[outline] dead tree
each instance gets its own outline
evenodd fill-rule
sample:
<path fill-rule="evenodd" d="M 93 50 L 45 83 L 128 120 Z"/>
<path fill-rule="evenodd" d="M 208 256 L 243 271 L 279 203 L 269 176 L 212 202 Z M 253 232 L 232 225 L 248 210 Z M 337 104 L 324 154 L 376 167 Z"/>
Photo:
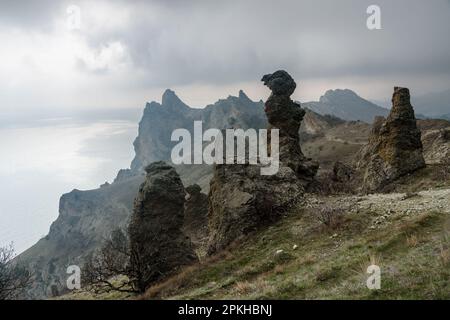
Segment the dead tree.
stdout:
<path fill-rule="evenodd" d="M 132 293 L 137 293 L 140 291 L 135 288 L 133 284 L 139 275 L 131 269 L 130 262 L 131 254 L 130 250 L 128 236 L 120 229 L 113 231 L 109 239 L 106 240 L 102 248 L 88 258 L 83 268 L 83 282 L 87 284 L 91 285 L 91 290 L 97 293 L 101 293 L 114 291 Z"/>
<path fill-rule="evenodd" d="M 19 298 L 23 294 L 25 290 L 31 283 L 32 279 L 32 275 L 30 271 L 25 267 L 18 262 L 14 260 L 15 255 L 12 245 L 5 247 L 0 247 L 0 300 L 7 300 Z"/>

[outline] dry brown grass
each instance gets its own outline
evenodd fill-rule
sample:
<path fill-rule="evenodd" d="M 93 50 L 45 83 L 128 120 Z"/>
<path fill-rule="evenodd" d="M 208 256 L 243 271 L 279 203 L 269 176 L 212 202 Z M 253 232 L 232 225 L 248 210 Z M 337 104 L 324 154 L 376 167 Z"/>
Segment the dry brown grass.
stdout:
<path fill-rule="evenodd" d="M 443 265 L 447 266 L 450 262 L 450 249 L 445 249 L 442 247 L 441 246 L 440 255 L 440 259 Z"/>
<path fill-rule="evenodd" d="M 450 249 L 449 242 L 450 244 L 450 239 L 449 235 L 445 235 L 443 241 L 442 240 L 439 249 L 439 258 L 440 262 L 443 266 L 447 266 L 450 265 Z"/>
<path fill-rule="evenodd" d="M 301 260 L 299 262 L 300 265 L 309 265 L 313 264 L 317 262 L 317 258 L 315 256 L 311 255 L 307 255 L 301 258 Z"/>
<path fill-rule="evenodd" d="M 192 275 L 201 270 L 207 268 L 211 265 L 223 260 L 227 259 L 231 259 L 233 256 L 230 251 L 232 248 L 228 249 L 230 250 L 225 250 L 217 254 L 207 258 L 203 261 L 183 268 L 177 273 L 163 281 L 152 286 L 142 295 L 141 295 L 140 299 L 146 300 L 148 299 L 163 298 L 172 294 L 189 285 L 189 283 L 192 279 Z"/>
<path fill-rule="evenodd" d="M 247 294 L 251 292 L 253 288 L 253 284 L 247 281 L 240 281 L 235 283 L 234 289 L 238 292 L 237 293 L 241 295 L 243 294 Z"/>
<path fill-rule="evenodd" d="M 368 267 L 373 265 L 380 266 L 381 268 L 382 260 L 381 255 L 375 254 L 376 253 L 372 253 L 368 255 L 368 259 L 367 260 L 362 262 L 360 265 L 359 269 L 354 270 L 355 273 L 361 275 L 361 273 L 364 279 L 367 275 L 367 271 Z"/>
<path fill-rule="evenodd" d="M 319 221 L 322 228 L 326 230 L 336 230 L 342 225 L 344 221 L 345 209 L 341 208 L 332 207 L 332 206 L 325 205 L 319 208 L 313 210 L 313 214 L 317 221 Z"/>
<path fill-rule="evenodd" d="M 415 234 L 411 234 L 413 235 L 406 236 L 406 243 L 408 247 L 417 247 L 419 245 L 420 241 L 419 237 Z"/>
<path fill-rule="evenodd" d="M 274 269 L 273 270 L 274 273 L 277 274 L 281 274 L 285 272 L 286 267 L 283 265 L 276 265 Z"/>
<path fill-rule="evenodd" d="M 184 286 L 191 275 L 202 266 L 200 264 L 196 264 L 191 266 L 183 268 L 180 272 L 176 274 L 162 282 L 156 284 L 150 287 L 140 298 L 145 300 L 149 299 L 162 298 L 180 289 Z"/>
<path fill-rule="evenodd" d="M 248 295 L 254 293 L 265 293 L 269 292 L 275 288 L 266 280 L 262 277 L 258 277 L 255 281 L 250 282 L 246 281 L 240 281 L 235 283 L 234 288 L 234 289 L 238 295 Z"/>

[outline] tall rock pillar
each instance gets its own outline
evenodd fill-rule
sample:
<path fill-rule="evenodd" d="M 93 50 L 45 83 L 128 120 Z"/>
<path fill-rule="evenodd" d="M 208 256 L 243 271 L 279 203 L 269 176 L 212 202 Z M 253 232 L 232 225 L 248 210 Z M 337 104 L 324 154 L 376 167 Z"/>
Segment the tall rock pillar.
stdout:
<path fill-rule="evenodd" d="M 298 103 L 294 102 L 290 97 L 296 89 L 296 84 L 292 77 L 285 71 L 280 70 L 270 74 L 264 75 L 262 79 L 265 85 L 271 89 L 272 93 L 265 104 L 265 110 L 269 124 L 269 129 L 279 129 L 279 141 L 280 161 L 282 165 L 290 167 L 305 186 L 312 182 L 319 166 L 318 163 L 307 158 L 303 154 L 300 145 L 299 129 L 304 116 L 305 112 Z"/>
<path fill-rule="evenodd" d="M 150 285 L 173 273 L 182 266 L 188 265 L 198 260 L 192 248 L 190 240 L 182 231 L 184 219 L 184 213 L 185 191 L 180 178 L 174 168 L 162 162 L 155 162 L 146 167 L 147 176 L 135 200 L 135 204 L 129 227 L 129 231 L 131 254 L 131 268 L 139 273 L 135 286 L 143 291 Z"/>
<path fill-rule="evenodd" d="M 363 190 L 367 192 L 378 191 L 391 182 L 402 176 L 413 172 L 426 166 L 423 155 L 423 148 L 421 140 L 421 133 L 417 125 L 413 107 L 410 102 L 410 94 L 408 88 L 395 87 L 392 99 L 392 108 L 387 120 L 381 117 L 377 117 L 374 123 L 372 132 L 369 138 L 368 144 L 362 148 L 357 158 L 356 167 L 363 173 Z"/>

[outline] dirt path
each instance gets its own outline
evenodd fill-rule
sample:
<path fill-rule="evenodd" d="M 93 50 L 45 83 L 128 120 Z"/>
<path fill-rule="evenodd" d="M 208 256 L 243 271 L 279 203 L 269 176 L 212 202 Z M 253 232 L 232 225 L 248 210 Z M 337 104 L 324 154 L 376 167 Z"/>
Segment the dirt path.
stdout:
<path fill-rule="evenodd" d="M 446 189 L 440 189 L 421 191 L 413 194 L 405 193 L 375 194 L 360 196 L 336 196 L 322 197 L 312 196 L 308 198 L 306 206 L 312 209 L 327 205 L 333 208 L 343 208 L 353 213 L 370 212 L 374 218 L 370 228 L 373 229 L 399 216 L 412 216 L 435 211 L 444 214 L 450 214 L 450 188 Z"/>
<path fill-rule="evenodd" d="M 359 142 L 353 141 L 350 139 L 345 139 L 339 138 L 329 135 L 325 135 L 325 138 L 329 141 L 343 143 L 358 145 L 364 145 L 368 142 L 367 141 L 363 141 Z"/>

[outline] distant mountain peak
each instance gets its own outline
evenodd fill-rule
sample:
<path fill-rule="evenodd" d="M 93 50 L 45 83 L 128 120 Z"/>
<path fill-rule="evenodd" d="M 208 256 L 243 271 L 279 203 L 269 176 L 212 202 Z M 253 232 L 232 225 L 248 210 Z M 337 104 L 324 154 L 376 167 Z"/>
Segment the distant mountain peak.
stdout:
<path fill-rule="evenodd" d="M 320 101 L 322 101 L 324 99 L 341 97 L 352 98 L 358 98 L 362 99 L 360 96 L 353 91 L 349 89 L 336 89 L 332 90 L 327 90 L 324 95 L 320 97 Z"/>
<path fill-rule="evenodd" d="M 250 100 L 250 99 L 245 93 L 242 89 L 238 91 L 240 92 L 239 93 L 238 95 L 239 99 L 241 99 Z"/>
<path fill-rule="evenodd" d="M 188 106 L 178 97 L 174 91 L 170 89 L 166 89 L 162 97 L 162 106 L 171 107 L 178 107 L 187 108 Z"/>
<path fill-rule="evenodd" d="M 329 114 L 345 120 L 359 120 L 371 123 L 375 116 L 379 115 L 383 116 L 387 116 L 388 110 L 366 100 L 350 89 L 337 89 L 326 91 L 324 95 L 321 96 L 318 102 L 311 102 L 303 103 L 302 105 L 320 114 L 324 115 Z"/>

